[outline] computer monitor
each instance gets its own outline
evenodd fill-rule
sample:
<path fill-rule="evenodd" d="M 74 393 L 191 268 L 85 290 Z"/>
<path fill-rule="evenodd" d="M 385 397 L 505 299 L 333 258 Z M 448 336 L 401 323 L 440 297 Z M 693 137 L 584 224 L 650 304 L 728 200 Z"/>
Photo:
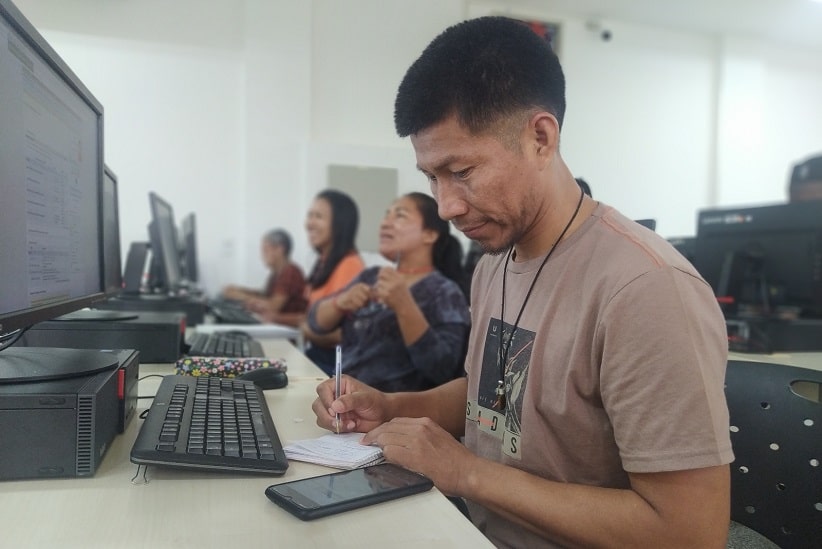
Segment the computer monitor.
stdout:
<path fill-rule="evenodd" d="M 182 219 L 181 226 L 180 244 L 181 254 L 181 259 L 184 277 L 188 282 L 197 283 L 199 279 L 197 244 L 196 219 L 195 213 L 191 212 Z"/>
<path fill-rule="evenodd" d="M 104 289 L 107 297 L 119 296 L 123 291 L 123 277 L 121 263 L 118 196 L 118 182 L 116 174 L 112 171 L 108 165 L 104 165 L 102 205 L 103 271 Z M 139 316 L 132 312 L 100 309 L 86 309 L 59 316 L 53 320 L 62 321 L 117 321 L 134 319 Z"/>
<path fill-rule="evenodd" d="M 692 236 L 686 237 L 671 237 L 666 240 L 684 257 L 690 262 L 693 263 L 694 259 L 696 240 L 696 238 Z"/>
<path fill-rule="evenodd" d="M 703 277 L 710 283 L 727 314 L 752 316 L 807 317 L 822 317 L 822 201 L 740 208 L 712 209 L 699 211 L 693 263 Z"/>
<path fill-rule="evenodd" d="M 104 286 L 107 296 L 113 296 L 117 295 L 122 291 L 123 283 L 119 222 L 118 187 L 118 177 L 106 164 L 104 168 L 103 191 L 103 227 Z"/>
<path fill-rule="evenodd" d="M 175 293 L 184 286 L 181 270 L 177 233 L 173 209 L 169 203 L 163 199 L 156 193 L 150 192 L 149 197 L 152 219 L 149 225 L 149 233 L 152 255 L 158 268 L 159 282 L 155 285 L 167 293 Z"/>
<path fill-rule="evenodd" d="M 0 342 L 0 383 L 58 378 L 89 373 L 112 367 L 112 355 L 92 351 L 84 361 L 63 349 L 8 348 L 31 325 L 87 306 L 104 297 L 102 237 L 103 107 L 10 0 L 0 0 L 0 198 Z"/>
<path fill-rule="evenodd" d="M 647 219 L 636 219 L 635 222 L 653 231 L 655 231 L 656 225 L 656 220 L 654 219 L 649 218 Z"/>

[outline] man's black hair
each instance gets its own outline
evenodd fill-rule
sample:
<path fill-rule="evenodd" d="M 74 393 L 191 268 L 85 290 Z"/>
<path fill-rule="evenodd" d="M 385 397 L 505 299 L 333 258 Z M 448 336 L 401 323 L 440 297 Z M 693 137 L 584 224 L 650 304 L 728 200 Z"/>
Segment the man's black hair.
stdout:
<path fill-rule="evenodd" d="M 810 182 L 822 181 L 822 153 L 808 158 L 801 162 L 794 165 L 790 180 L 790 186 L 795 187 Z"/>
<path fill-rule="evenodd" d="M 565 109 L 565 81 L 561 66 L 549 43 L 521 22 L 508 18 L 495 16 L 468 20 L 448 28 L 433 40 L 408 70 L 399 87 L 395 103 L 395 128 L 400 137 L 416 134 L 455 113 L 463 126 L 476 135 L 488 130 L 505 117 L 536 108 L 552 113 L 562 127 Z"/>

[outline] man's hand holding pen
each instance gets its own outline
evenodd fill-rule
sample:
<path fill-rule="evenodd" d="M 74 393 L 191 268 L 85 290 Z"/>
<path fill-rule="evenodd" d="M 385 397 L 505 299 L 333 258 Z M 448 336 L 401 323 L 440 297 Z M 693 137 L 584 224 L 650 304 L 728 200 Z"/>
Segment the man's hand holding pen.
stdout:
<path fill-rule="evenodd" d="M 335 432 L 337 428 L 337 414 L 339 414 L 339 432 L 367 432 L 381 424 L 388 419 L 389 396 L 358 381 L 353 377 L 342 374 L 340 378 L 340 396 L 336 398 L 336 379 L 331 378 L 321 383 L 317 388 L 318 397 L 312 405 L 319 427 Z"/>

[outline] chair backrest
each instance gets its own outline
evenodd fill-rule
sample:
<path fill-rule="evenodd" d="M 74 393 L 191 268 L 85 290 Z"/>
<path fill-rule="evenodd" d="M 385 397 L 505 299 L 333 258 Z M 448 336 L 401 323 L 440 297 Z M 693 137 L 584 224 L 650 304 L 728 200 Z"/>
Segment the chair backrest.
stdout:
<path fill-rule="evenodd" d="M 728 364 L 725 387 L 730 415 L 731 440 L 736 458 L 731 467 L 731 518 L 767 537 L 784 549 L 822 547 L 822 405 L 820 401 L 821 371 L 776 364 L 731 360 Z"/>

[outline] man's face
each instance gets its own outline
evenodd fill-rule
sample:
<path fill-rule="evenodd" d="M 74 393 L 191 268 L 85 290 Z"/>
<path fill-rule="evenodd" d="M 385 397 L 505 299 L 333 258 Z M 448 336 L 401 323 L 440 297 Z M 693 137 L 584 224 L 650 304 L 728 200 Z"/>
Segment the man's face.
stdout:
<path fill-rule="evenodd" d="M 488 134 L 473 135 L 453 116 L 410 137 L 415 150 L 418 167 L 428 178 L 433 196 L 437 200 L 440 217 L 449 221 L 469 238 L 478 242 L 486 253 L 501 253 L 522 239 L 528 232 L 542 205 L 536 191 L 538 162 L 532 155 L 504 144 L 496 137 Z M 522 148 L 527 151 L 528 144 L 520 141 Z"/>

